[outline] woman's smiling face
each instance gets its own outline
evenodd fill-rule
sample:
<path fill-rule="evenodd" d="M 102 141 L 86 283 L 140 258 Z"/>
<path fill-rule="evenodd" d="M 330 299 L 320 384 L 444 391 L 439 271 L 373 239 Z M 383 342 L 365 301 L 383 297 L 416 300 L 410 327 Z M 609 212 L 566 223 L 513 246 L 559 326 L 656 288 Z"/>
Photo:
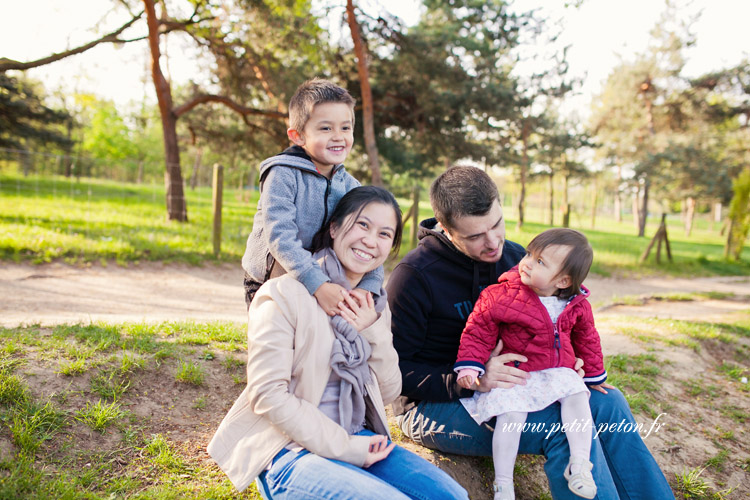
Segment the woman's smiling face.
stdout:
<path fill-rule="evenodd" d="M 331 226 L 331 236 L 333 240 L 333 249 L 342 265 L 352 288 L 356 287 L 364 274 L 375 269 L 384 263 L 392 248 L 397 223 L 394 209 L 389 205 L 378 202 L 372 202 L 365 206 L 359 214 L 352 214 L 347 217 L 342 226 Z"/>

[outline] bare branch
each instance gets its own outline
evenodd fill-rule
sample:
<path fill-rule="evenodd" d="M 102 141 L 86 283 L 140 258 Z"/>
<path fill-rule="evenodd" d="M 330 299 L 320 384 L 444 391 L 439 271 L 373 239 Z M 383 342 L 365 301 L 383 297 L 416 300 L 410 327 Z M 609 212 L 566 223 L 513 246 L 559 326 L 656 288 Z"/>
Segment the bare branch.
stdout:
<path fill-rule="evenodd" d="M 264 110 L 242 106 L 228 97 L 209 94 L 203 94 L 194 97 L 189 101 L 173 109 L 173 113 L 177 118 L 191 110 L 198 105 L 210 102 L 215 102 L 223 104 L 239 114 L 241 114 L 247 123 L 247 115 L 253 115 L 264 116 L 269 118 L 282 119 L 286 119 L 286 114 L 272 110 Z"/>
<path fill-rule="evenodd" d="M 51 55 L 34 61 L 24 62 L 15 61 L 7 58 L 0 58 L 0 72 L 4 72 L 8 70 L 25 70 L 41 66 L 52 63 L 70 56 L 82 53 L 92 48 L 101 43 L 122 43 L 126 42 L 116 37 L 142 17 L 143 11 L 141 11 L 128 22 L 116 30 L 98 39 L 73 49 Z"/>

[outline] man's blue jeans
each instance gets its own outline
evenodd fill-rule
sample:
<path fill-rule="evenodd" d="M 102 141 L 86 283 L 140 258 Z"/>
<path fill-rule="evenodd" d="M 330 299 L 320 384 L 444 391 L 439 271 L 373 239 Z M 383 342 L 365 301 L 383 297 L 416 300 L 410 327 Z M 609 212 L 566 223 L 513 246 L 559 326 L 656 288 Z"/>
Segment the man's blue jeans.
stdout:
<path fill-rule="evenodd" d="M 600 432 L 591 447 L 591 461 L 594 465 L 592 472 L 597 486 L 599 499 L 621 499 L 666 500 L 675 498 L 670 487 L 650 452 L 637 432 Z M 423 402 L 396 419 L 404 434 L 420 445 L 448 453 L 475 456 L 491 456 L 494 419 L 481 425 L 476 424 L 458 400 L 444 403 Z M 543 454 L 547 459 L 544 468 L 554 500 L 568 500 L 581 499 L 569 491 L 563 473 L 569 459 L 569 449 L 564 433 L 559 430 L 547 436 L 552 426 L 561 422 L 559 402 L 540 411 L 529 413 L 527 421 L 529 428 L 544 429 L 537 432 L 523 431 L 519 447 L 519 454 Z M 608 389 L 608 395 L 592 390 L 590 401 L 591 410 L 597 429 L 601 424 L 617 425 L 622 422 L 634 424 L 635 420 L 622 393 L 615 389 Z"/>
<path fill-rule="evenodd" d="M 387 458 L 364 469 L 341 461 L 326 459 L 305 450 L 298 453 L 284 449 L 273 459 L 271 468 L 260 475 L 256 482 L 261 495 L 267 500 L 311 500 L 315 499 L 346 500 L 469 500 L 466 491 L 446 473 L 424 459 L 396 445 Z M 364 430 L 359 435 L 373 435 L 372 431 Z"/>

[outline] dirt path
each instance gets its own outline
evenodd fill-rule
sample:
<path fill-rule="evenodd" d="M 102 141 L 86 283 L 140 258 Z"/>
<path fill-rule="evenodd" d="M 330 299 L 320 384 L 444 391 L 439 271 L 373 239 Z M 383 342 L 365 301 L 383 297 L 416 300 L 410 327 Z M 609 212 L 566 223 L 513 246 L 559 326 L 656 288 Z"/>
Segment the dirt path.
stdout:
<path fill-rule="evenodd" d="M 238 266 L 225 264 L 200 267 L 171 264 L 148 263 L 126 268 L 115 265 L 104 266 L 96 265 L 82 268 L 57 263 L 47 265 L 3 264 L 0 270 L 0 326 L 40 323 L 44 325 L 96 321 L 118 322 L 129 321 L 157 321 L 193 319 L 201 321 L 220 320 L 244 322 L 246 317 L 242 286 L 242 271 Z M 653 293 L 711 291 L 750 296 L 750 277 L 730 277 L 685 279 L 651 278 L 635 280 L 589 277 L 586 282 L 592 293 L 592 302 L 596 307 L 607 304 L 617 297 Z M 694 303 L 681 312 L 672 307 L 662 314 L 696 314 Z M 701 303 L 703 308 L 713 306 L 709 301 Z M 723 312 L 717 304 L 713 304 L 717 314 Z"/>

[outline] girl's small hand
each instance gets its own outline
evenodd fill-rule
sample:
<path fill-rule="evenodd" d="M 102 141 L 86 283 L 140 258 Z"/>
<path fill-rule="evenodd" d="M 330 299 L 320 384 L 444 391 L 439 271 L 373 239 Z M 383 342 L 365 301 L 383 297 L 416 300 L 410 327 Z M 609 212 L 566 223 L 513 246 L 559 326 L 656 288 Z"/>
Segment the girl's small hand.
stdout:
<path fill-rule="evenodd" d="M 353 289 L 338 305 L 340 315 L 359 332 L 372 325 L 377 319 L 377 313 L 375 310 L 374 302 L 371 293 L 358 289 Z"/>
<path fill-rule="evenodd" d="M 479 386 L 478 377 L 479 372 L 475 370 L 468 368 L 464 368 L 459 371 L 457 381 L 458 385 L 466 389 L 475 389 Z"/>
<path fill-rule="evenodd" d="M 583 369 L 584 362 L 582 358 L 576 358 L 576 361 L 574 367 L 574 372 L 575 370 L 582 379 L 585 375 L 585 371 Z"/>
<path fill-rule="evenodd" d="M 604 394 L 608 394 L 608 392 L 604 389 L 615 389 L 615 387 L 607 383 L 601 383 L 603 384 L 593 385 L 588 386 L 591 390 L 595 390 Z"/>
<path fill-rule="evenodd" d="M 382 435 L 373 435 L 370 439 L 369 449 L 363 467 L 367 468 L 377 462 L 386 458 L 395 447 L 395 443 L 388 444 L 388 440 L 386 436 Z"/>

